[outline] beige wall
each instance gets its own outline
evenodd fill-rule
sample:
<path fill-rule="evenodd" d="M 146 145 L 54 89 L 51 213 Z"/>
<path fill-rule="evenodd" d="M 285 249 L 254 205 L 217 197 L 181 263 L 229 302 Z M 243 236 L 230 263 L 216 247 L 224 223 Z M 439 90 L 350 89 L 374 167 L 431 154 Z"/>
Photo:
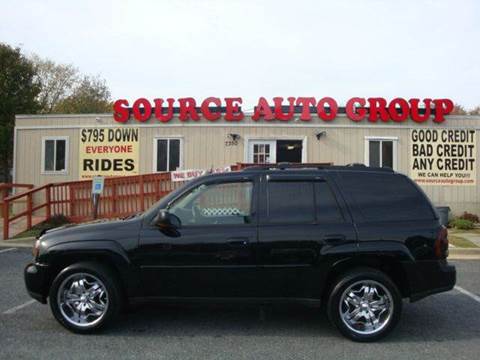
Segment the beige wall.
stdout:
<path fill-rule="evenodd" d="M 252 138 L 274 139 L 289 138 L 305 139 L 307 162 L 332 162 L 338 166 L 354 162 L 363 163 L 365 156 L 365 136 L 380 136 L 397 137 L 397 171 L 408 174 L 409 168 L 409 130 L 413 128 L 426 127 L 409 121 L 401 124 L 390 123 L 384 124 L 354 123 L 342 116 L 329 123 L 322 122 L 316 119 L 306 123 L 300 121 L 268 123 L 262 122 L 256 123 L 247 118 L 245 122 L 237 124 L 230 124 L 223 122 L 210 123 L 203 119 L 198 122 L 182 123 L 177 119 L 165 125 L 152 120 L 142 125 L 132 120 L 125 124 L 114 123 L 111 115 L 90 115 L 76 116 L 59 115 L 55 116 L 18 116 L 16 123 L 15 168 L 14 176 L 16 182 L 39 185 L 51 182 L 78 180 L 79 138 L 80 129 L 84 127 L 135 126 L 140 128 L 140 173 L 149 173 L 153 172 L 153 146 L 155 137 L 181 137 L 183 141 L 183 169 L 219 167 L 245 161 L 247 139 Z M 436 205 L 450 205 L 456 214 L 465 210 L 480 214 L 480 185 L 475 186 L 424 186 L 424 189 Z M 45 175 L 41 173 L 41 158 L 42 140 L 43 136 L 69 136 L 68 172 L 63 175 Z M 444 127 L 475 128 L 479 139 L 480 117 L 469 117 L 451 116 L 441 125 L 428 124 L 428 126 Z M 240 138 L 237 146 L 225 146 L 228 133 L 240 134 Z M 314 135 L 322 130 L 327 132 L 319 141 Z M 480 159 L 480 144 L 477 144 L 477 159 Z M 477 168 L 477 178 L 480 172 Z"/>

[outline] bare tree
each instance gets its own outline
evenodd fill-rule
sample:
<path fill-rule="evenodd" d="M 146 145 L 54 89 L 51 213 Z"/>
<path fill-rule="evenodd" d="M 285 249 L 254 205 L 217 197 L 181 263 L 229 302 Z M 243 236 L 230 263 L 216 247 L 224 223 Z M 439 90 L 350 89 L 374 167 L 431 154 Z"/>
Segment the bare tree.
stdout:
<path fill-rule="evenodd" d="M 480 106 L 476 106 L 476 107 L 472 109 L 468 112 L 470 116 L 471 115 L 480 115 Z"/>
<path fill-rule="evenodd" d="M 34 55 L 30 58 L 34 65 L 36 73 L 36 77 L 41 86 L 41 91 L 38 97 L 38 101 L 41 107 L 41 113 L 51 113 L 59 102 L 70 95 L 79 80 L 78 70 L 73 65 L 67 64 L 57 64 L 51 60 L 41 58 L 37 55 Z"/>
<path fill-rule="evenodd" d="M 110 92 L 105 80 L 99 77 L 83 76 L 81 80 L 75 86 L 71 94 L 58 102 L 53 109 L 53 112 L 58 113 L 108 113 L 112 111 L 112 103 L 110 97 Z"/>
<path fill-rule="evenodd" d="M 455 104 L 454 108 L 451 114 L 454 115 L 467 115 L 467 112 L 463 106 L 459 104 Z"/>

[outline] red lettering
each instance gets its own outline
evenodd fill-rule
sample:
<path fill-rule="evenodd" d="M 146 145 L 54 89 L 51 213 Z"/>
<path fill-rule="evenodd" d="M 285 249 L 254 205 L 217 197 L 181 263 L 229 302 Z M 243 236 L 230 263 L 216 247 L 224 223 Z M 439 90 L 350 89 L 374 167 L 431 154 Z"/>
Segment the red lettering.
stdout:
<path fill-rule="evenodd" d="M 168 109 L 166 114 L 163 113 L 163 99 L 159 98 L 161 99 L 154 99 L 155 109 L 155 118 L 160 121 L 163 122 L 168 122 L 172 119 L 173 115 L 173 109 L 174 101 L 176 101 L 172 98 L 168 98 L 167 101 L 168 105 Z"/>
<path fill-rule="evenodd" d="M 431 114 L 431 104 L 432 100 L 427 98 L 423 100 L 423 101 L 425 105 L 425 111 L 423 115 L 420 114 L 419 109 L 419 104 L 420 100 L 416 98 L 414 98 L 409 100 L 410 106 L 410 115 L 412 120 L 418 123 L 421 123 L 427 121 Z"/>
<path fill-rule="evenodd" d="M 242 98 L 238 97 L 236 98 L 225 98 L 226 107 L 225 120 L 228 121 L 239 121 L 243 119 L 244 118 L 244 114 L 243 113 L 240 109 L 240 105 L 242 104 Z"/>
<path fill-rule="evenodd" d="M 387 103 L 385 99 L 383 98 L 368 98 L 369 106 L 369 115 L 368 119 L 372 122 L 376 122 L 378 118 L 378 115 L 380 115 L 381 120 L 385 122 L 389 120 L 389 116 L 388 112 L 386 108 L 387 107 Z"/>
<path fill-rule="evenodd" d="M 128 106 L 129 104 L 127 100 L 123 99 L 116 100 L 113 106 L 114 114 L 114 120 L 118 122 L 122 123 L 126 122 L 129 118 L 129 111 Z"/>
<path fill-rule="evenodd" d="M 400 98 L 394 98 L 389 104 L 388 109 L 391 119 L 396 122 L 402 122 L 406 120 L 409 114 L 409 106 L 408 102 L 404 99 Z M 399 113 L 397 109 L 401 110 Z M 397 107 L 398 104 L 398 109 Z"/>
<path fill-rule="evenodd" d="M 134 117 L 137 121 L 144 122 L 150 118 L 151 114 L 151 105 L 149 101 L 147 99 L 143 98 L 139 98 L 134 102 L 133 107 L 133 111 Z M 143 114 L 141 111 L 141 105 L 143 105 Z"/>
<path fill-rule="evenodd" d="M 311 120 L 310 110 L 310 106 L 315 106 L 316 102 L 315 98 L 313 97 L 298 97 L 296 101 L 296 105 L 298 106 L 302 106 L 302 111 L 301 113 L 300 120 L 304 121 L 308 121 Z"/>
<path fill-rule="evenodd" d="M 439 123 L 444 121 L 445 120 L 444 116 L 447 115 L 453 111 L 454 107 L 454 102 L 449 99 L 435 99 L 437 100 L 433 100 L 435 107 L 435 113 L 434 120 L 432 121 Z"/>
<path fill-rule="evenodd" d="M 260 117 L 262 117 L 266 120 L 274 120 L 274 115 L 269 105 L 267 100 L 263 97 L 261 97 L 258 102 L 257 106 L 255 108 L 254 113 L 251 120 L 258 121 Z"/>
<path fill-rule="evenodd" d="M 362 121 L 365 117 L 367 110 L 363 107 L 365 107 L 366 102 L 364 98 L 356 97 L 354 97 L 349 100 L 348 101 L 346 105 L 346 113 L 348 118 L 353 121 L 357 122 Z M 357 108 L 357 105 L 359 105 L 359 108 Z"/>
<path fill-rule="evenodd" d="M 397 97 L 388 102 L 384 97 L 372 97 L 367 99 L 359 97 L 352 97 L 346 104 L 345 111 L 348 118 L 355 122 L 363 121 L 368 115 L 368 121 L 372 122 L 383 121 L 405 122 L 410 117 L 415 123 L 425 123 L 432 115 L 434 107 L 435 111 L 434 122 L 440 123 L 445 121 L 445 117 L 453 111 L 454 103 L 449 99 L 423 99 L 423 105 L 417 97 L 409 100 Z M 331 97 L 323 97 L 317 103 L 314 97 L 273 97 L 273 107 L 265 97 L 260 97 L 251 119 L 257 121 L 261 119 L 268 121 L 274 120 L 287 121 L 292 120 L 295 116 L 297 106 L 301 108 L 299 119 L 303 121 L 310 121 L 312 109 L 315 106 L 318 117 L 324 121 L 331 121 L 335 119 L 338 113 L 338 105 L 335 99 Z M 153 99 L 153 104 L 145 98 L 139 98 L 133 104 L 130 111 L 128 101 L 124 99 L 116 100 L 113 106 L 113 117 L 116 122 L 124 123 L 128 121 L 131 113 L 137 121 L 145 122 L 154 114 L 156 119 L 162 122 L 168 122 L 173 119 L 175 109 L 174 105 L 176 100 L 172 98 L 166 99 L 166 104 L 162 98 Z M 223 105 L 220 97 L 209 97 L 204 99 L 198 109 L 194 98 L 179 98 L 179 121 L 200 120 L 200 116 L 210 121 L 216 121 L 222 118 L 222 112 L 219 108 Z M 225 121 L 241 121 L 245 116 L 241 109 L 242 97 L 224 98 L 225 104 L 225 113 L 223 117 Z M 92 149 L 86 151 L 98 151 Z M 286 98 L 287 103 L 283 105 Z M 422 105 L 426 106 L 424 111 Z"/>
<path fill-rule="evenodd" d="M 180 106 L 180 110 L 179 119 L 182 121 L 186 121 L 190 119 L 197 121 L 200 119 L 195 107 L 196 107 L 196 103 L 195 99 L 191 98 L 179 98 L 178 101 Z"/>
<path fill-rule="evenodd" d="M 203 101 L 201 107 L 201 109 L 202 113 L 207 120 L 213 121 L 218 120 L 221 116 L 221 112 L 211 112 L 209 106 L 210 103 L 212 103 L 219 107 L 221 106 L 221 101 L 219 98 L 213 97 L 209 97 Z"/>
<path fill-rule="evenodd" d="M 317 108 L 317 113 L 319 117 L 320 118 L 324 121 L 329 121 L 333 120 L 336 116 L 337 115 L 338 107 L 337 103 L 333 98 L 329 97 L 324 97 L 318 101 Z M 327 113 L 325 108 L 325 104 L 329 104 L 329 113 Z"/>
<path fill-rule="evenodd" d="M 275 113 L 275 118 L 279 120 L 287 121 L 292 119 L 294 115 L 295 109 L 295 98 L 293 97 L 288 97 L 287 99 L 289 103 L 289 109 L 287 114 L 283 113 L 282 109 L 283 99 L 282 97 L 273 97 Z"/>

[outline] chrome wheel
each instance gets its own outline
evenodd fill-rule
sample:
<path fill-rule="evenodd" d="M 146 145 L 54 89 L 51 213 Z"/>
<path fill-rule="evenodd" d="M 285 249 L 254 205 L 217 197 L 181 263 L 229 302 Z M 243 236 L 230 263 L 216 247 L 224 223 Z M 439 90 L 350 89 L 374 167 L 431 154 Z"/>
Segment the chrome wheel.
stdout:
<path fill-rule="evenodd" d="M 339 306 L 340 316 L 344 324 L 352 331 L 358 334 L 365 335 L 370 335 L 380 332 L 391 320 L 394 308 L 393 299 L 392 295 L 386 287 L 377 281 L 371 280 L 362 280 L 352 284 L 343 292 Z"/>
<path fill-rule="evenodd" d="M 75 273 L 64 279 L 58 289 L 57 298 L 58 307 L 62 315 L 67 322 L 78 327 L 90 327 L 100 322 L 105 315 L 109 306 L 108 293 L 105 286 L 102 281 L 95 276 L 87 273 Z"/>

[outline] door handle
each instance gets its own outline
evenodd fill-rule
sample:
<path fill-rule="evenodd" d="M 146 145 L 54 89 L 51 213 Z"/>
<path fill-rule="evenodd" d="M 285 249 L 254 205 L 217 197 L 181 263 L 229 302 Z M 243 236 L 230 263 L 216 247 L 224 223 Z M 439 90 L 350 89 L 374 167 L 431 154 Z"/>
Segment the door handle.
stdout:
<path fill-rule="evenodd" d="M 346 238 L 345 235 L 339 234 L 328 234 L 323 237 L 323 241 L 327 244 L 338 244 L 346 242 Z"/>
<path fill-rule="evenodd" d="M 232 246 L 245 246 L 249 244 L 249 239 L 246 237 L 234 237 L 227 239 L 227 243 Z"/>

